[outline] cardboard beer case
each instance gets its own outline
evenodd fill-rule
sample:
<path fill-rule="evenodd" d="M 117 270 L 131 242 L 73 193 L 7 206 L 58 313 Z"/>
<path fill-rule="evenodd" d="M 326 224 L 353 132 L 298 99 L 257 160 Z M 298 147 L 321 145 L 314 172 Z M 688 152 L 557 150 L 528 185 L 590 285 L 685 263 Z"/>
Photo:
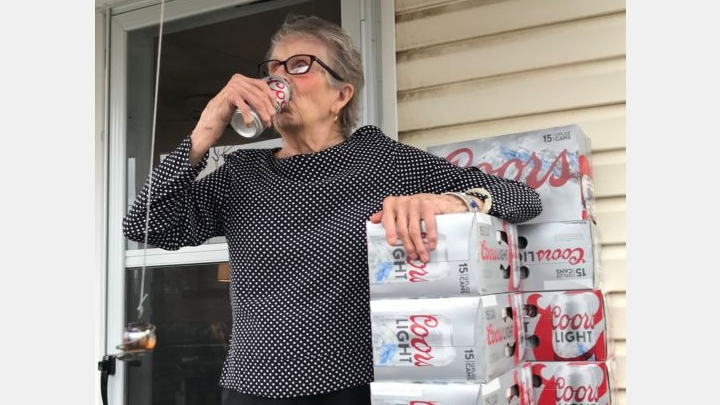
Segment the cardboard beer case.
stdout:
<path fill-rule="evenodd" d="M 367 222 L 368 263 L 371 299 L 392 298 L 422 298 L 484 295 L 516 291 L 521 291 L 521 276 L 518 272 L 519 262 L 516 225 L 487 214 L 468 212 L 436 215 L 438 242 L 435 249 L 430 252 L 430 261 L 426 263 L 408 258 L 400 241 L 394 247 L 388 243 L 383 225 Z"/>
<path fill-rule="evenodd" d="M 558 405 L 575 404 L 610 405 L 617 404 L 617 389 L 615 373 L 615 360 L 612 358 L 605 361 L 576 361 L 572 362 L 552 361 L 537 361 L 527 362 L 531 365 L 533 386 L 533 405 Z"/>
<path fill-rule="evenodd" d="M 575 124 L 544 129 L 501 135 L 429 147 L 428 152 L 444 158 L 461 167 L 475 166 L 487 173 L 510 179 L 521 181 L 538 191 L 543 203 L 543 213 L 525 223 L 536 223 L 573 220 L 595 220 L 590 138 Z"/>
<path fill-rule="evenodd" d="M 523 275 L 522 285 L 524 291 L 539 291 L 593 289 L 601 289 L 603 285 L 603 278 L 600 263 L 600 245 L 596 225 L 589 219 L 579 221 L 564 221 L 533 224 L 518 224 L 517 229 L 520 260 L 520 268 Z"/>
<path fill-rule="evenodd" d="M 576 290 L 529 292 L 522 293 L 524 330 L 525 334 L 526 360 L 531 361 L 604 361 L 613 356 L 613 349 L 607 307 L 603 291 L 598 289 Z"/>
<path fill-rule="evenodd" d="M 468 297 L 397 299 L 370 300 L 375 381 L 399 381 L 412 382 L 423 381 L 446 382 L 487 382 L 499 376 L 523 362 L 525 353 L 524 338 L 522 331 L 522 299 L 520 292 Z"/>
<path fill-rule="evenodd" d="M 489 404 L 528 405 L 533 405 L 533 390 L 530 363 L 524 363 L 486 383 L 453 383 L 431 382 L 395 382 L 387 381 L 371 383 L 371 405 L 430 405 L 485 405 Z"/>

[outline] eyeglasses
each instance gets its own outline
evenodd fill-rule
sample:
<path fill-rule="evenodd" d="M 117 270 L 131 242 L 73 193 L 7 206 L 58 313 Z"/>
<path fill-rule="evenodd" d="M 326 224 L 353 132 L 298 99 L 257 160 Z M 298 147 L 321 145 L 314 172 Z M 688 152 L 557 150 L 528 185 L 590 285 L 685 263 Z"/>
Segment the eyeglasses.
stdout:
<path fill-rule="evenodd" d="M 310 69 L 313 63 L 316 62 L 322 66 L 331 76 L 340 81 L 344 81 L 337 73 L 319 58 L 315 55 L 303 54 L 298 54 L 290 57 L 284 61 L 281 61 L 276 59 L 266 60 L 258 65 L 258 70 L 261 77 L 265 77 L 275 72 L 282 65 L 285 69 L 286 73 L 292 75 L 299 75 L 306 74 Z"/>

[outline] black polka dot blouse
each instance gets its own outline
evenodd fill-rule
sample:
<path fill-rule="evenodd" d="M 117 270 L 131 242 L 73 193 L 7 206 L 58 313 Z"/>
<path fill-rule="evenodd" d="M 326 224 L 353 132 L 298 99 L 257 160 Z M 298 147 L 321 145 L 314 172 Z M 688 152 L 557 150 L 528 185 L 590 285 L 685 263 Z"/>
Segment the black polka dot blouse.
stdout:
<path fill-rule="evenodd" d="M 488 175 L 474 167 L 460 168 L 440 157 L 390 139 L 375 126 L 364 126 L 344 142 L 320 152 L 278 159 L 273 154 L 277 149 L 237 150 L 225 157 L 225 163 L 212 173 L 199 180 L 194 180 L 207 162 L 208 155 L 194 168 L 189 162 L 190 137 L 186 138 L 153 172 L 148 242 L 168 251 L 201 244 L 211 237 L 226 236 L 231 266 L 230 299 L 232 310 L 232 331 L 229 351 L 222 370 L 220 385 L 246 394 L 274 398 L 283 398 L 321 394 L 369 383 L 373 378 L 366 235 L 366 222 L 372 213 L 380 210 L 385 196 L 462 191 L 476 187 L 486 188 L 492 195 L 491 214 L 515 223 L 530 219 L 542 212 L 540 198 L 533 189 L 521 183 Z M 124 235 L 132 240 L 144 242 L 147 190 L 147 182 L 123 222 Z"/>

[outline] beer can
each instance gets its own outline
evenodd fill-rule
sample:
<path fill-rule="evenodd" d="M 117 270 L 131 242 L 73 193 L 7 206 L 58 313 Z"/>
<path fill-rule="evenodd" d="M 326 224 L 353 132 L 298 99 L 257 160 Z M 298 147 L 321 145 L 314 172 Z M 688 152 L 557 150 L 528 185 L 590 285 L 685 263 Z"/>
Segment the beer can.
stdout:
<path fill-rule="evenodd" d="M 257 113 L 252 107 L 248 106 L 249 112 L 252 118 L 252 122 L 249 126 L 245 124 L 243 115 L 240 109 L 236 110 L 231 119 L 230 123 L 233 129 L 240 135 L 246 138 L 254 138 L 260 135 L 265 129 Z M 275 95 L 275 112 L 278 113 L 285 108 L 290 99 L 291 93 L 290 85 L 283 77 L 276 75 L 270 75 L 264 79 Z"/>

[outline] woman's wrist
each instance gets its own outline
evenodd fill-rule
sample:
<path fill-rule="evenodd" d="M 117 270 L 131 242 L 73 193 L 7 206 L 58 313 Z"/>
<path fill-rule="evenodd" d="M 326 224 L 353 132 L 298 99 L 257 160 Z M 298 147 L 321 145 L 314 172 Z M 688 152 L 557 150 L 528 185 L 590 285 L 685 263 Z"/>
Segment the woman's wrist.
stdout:
<path fill-rule="evenodd" d="M 207 136 L 202 136 L 201 131 L 196 128 L 190 135 L 191 145 L 189 153 L 189 160 L 191 165 L 195 166 L 200 163 L 205 155 L 213 145 L 213 139 Z"/>

